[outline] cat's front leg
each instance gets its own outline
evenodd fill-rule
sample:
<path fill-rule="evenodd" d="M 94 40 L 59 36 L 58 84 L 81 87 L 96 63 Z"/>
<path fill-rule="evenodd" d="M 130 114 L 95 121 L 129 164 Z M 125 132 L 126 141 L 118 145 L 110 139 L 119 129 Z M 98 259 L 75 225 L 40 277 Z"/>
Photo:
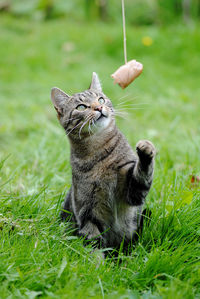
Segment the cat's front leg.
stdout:
<path fill-rule="evenodd" d="M 141 140 L 137 143 L 136 148 L 136 150 L 139 158 L 139 162 L 138 165 L 141 169 L 139 170 L 145 171 L 149 171 L 151 174 L 153 171 L 154 163 L 154 158 L 156 154 L 156 150 L 155 147 L 150 141 L 146 140 Z"/>
<path fill-rule="evenodd" d="M 132 170 L 129 171 L 128 190 L 128 200 L 129 204 L 136 205 L 142 205 L 144 202 L 145 198 L 148 193 L 152 183 L 153 178 L 154 166 L 154 159 L 156 154 L 156 150 L 154 146 L 150 141 L 146 140 L 142 140 L 138 142 L 136 146 L 136 150 L 138 155 L 138 160 L 135 166 Z"/>

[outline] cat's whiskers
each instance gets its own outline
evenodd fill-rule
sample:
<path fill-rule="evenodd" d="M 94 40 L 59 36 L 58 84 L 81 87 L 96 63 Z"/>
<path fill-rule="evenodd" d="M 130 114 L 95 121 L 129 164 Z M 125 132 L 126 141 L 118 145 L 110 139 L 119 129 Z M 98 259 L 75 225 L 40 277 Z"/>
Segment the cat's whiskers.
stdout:
<path fill-rule="evenodd" d="M 83 122 L 83 123 L 79 130 L 79 137 L 81 140 L 81 131 L 88 122 L 90 120 L 91 116 L 92 115 L 88 115 L 86 118 L 85 122 Z"/>
<path fill-rule="evenodd" d="M 124 104 L 120 106 L 116 105 L 117 108 L 122 109 L 120 108 L 132 107 L 138 106 L 142 105 L 140 106 L 147 105 L 149 104 L 147 103 L 138 103 L 134 104 L 133 103 L 129 104 Z"/>
<path fill-rule="evenodd" d="M 94 133 L 91 126 L 92 126 L 92 124 L 94 116 L 92 114 L 91 117 L 89 121 L 89 123 L 88 130 L 92 132 L 92 135 Z"/>
<path fill-rule="evenodd" d="M 92 119 L 90 119 L 89 122 L 88 131 L 91 137 L 90 131 L 91 132 L 93 133 L 92 129 L 91 128 L 91 123 Z"/>
<path fill-rule="evenodd" d="M 128 113 L 124 111 L 123 112 L 121 111 L 114 111 L 114 116 L 120 117 L 124 119 L 126 119 L 128 115 Z"/>
<path fill-rule="evenodd" d="M 73 120 L 77 120 L 77 118 L 68 118 L 70 119 L 66 119 L 65 122 L 64 127 L 66 131 L 69 125 L 70 121 L 73 122 Z"/>
<path fill-rule="evenodd" d="M 79 126 L 82 122 L 81 121 L 71 129 L 66 135 L 68 136 L 73 130 Z"/>
<path fill-rule="evenodd" d="M 124 107 L 120 108 L 121 111 L 132 110 L 143 110 L 146 108 L 138 107 L 125 107 L 123 108 Z"/>
<path fill-rule="evenodd" d="M 125 101 L 116 105 L 116 108 L 114 108 L 114 112 L 116 116 L 124 117 L 128 115 L 128 110 L 140 110 L 145 108 L 141 106 L 143 106 L 149 104 L 147 103 L 130 103 L 129 104 L 130 100 L 126 101 Z"/>
<path fill-rule="evenodd" d="M 120 106 L 120 105 L 130 102 L 134 101 L 140 96 L 135 96 L 135 97 L 130 99 L 130 98 L 125 101 L 121 102 L 120 100 L 120 103 L 116 104 L 116 106 Z M 125 98 L 125 96 L 121 98 L 118 100 Z M 129 96 L 128 94 L 127 96 Z"/>
<path fill-rule="evenodd" d="M 114 116 L 124 118 L 122 119 L 127 119 L 127 118 L 129 114 L 130 110 L 141 110 L 145 108 L 141 107 L 123 107 L 123 106 L 119 108 L 114 108 Z"/>
<path fill-rule="evenodd" d="M 92 125 L 96 127 L 97 129 L 97 127 L 95 123 L 94 118 L 92 118 Z"/>
<path fill-rule="evenodd" d="M 130 94 L 127 94 L 123 96 L 118 99 L 120 101 L 130 96 Z M 126 99 L 126 101 L 127 101 L 127 100 Z"/>
<path fill-rule="evenodd" d="M 121 111 L 117 110 L 117 112 L 115 109 L 114 114 L 115 115 L 127 115 L 129 113 L 125 111 Z"/>

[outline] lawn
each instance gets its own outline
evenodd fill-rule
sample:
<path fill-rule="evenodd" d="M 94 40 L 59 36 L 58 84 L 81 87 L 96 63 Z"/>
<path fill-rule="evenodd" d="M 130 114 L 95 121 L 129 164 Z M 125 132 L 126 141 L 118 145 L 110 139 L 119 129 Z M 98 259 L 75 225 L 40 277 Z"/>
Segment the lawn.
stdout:
<path fill-rule="evenodd" d="M 187 28 L 180 24 L 165 27 L 127 27 L 128 58 L 136 58 L 144 64 L 144 73 L 124 91 L 113 84 L 110 74 L 123 63 L 122 34 L 121 24 L 87 23 L 62 19 L 43 22 L 1 15 L 0 25 L 0 193 L 0 298 L 135 298 L 200 298 L 200 183 L 191 183 L 191 175 L 200 176 L 200 85 L 199 81 L 200 69 L 200 37 L 199 24 L 193 24 Z M 71 183 L 71 171 L 69 161 L 70 150 L 68 141 L 58 121 L 50 99 L 50 88 L 56 86 L 71 94 L 88 88 L 93 70 L 98 73 L 105 93 L 112 99 L 114 105 L 129 114 L 123 119 L 117 119 L 117 124 L 134 148 L 139 139 L 149 139 L 154 143 L 158 151 L 153 185 L 146 201 L 146 206 L 152 210 L 152 218 L 149 228 L 145 225 L 143 234 L 135 245 L 130 256 L 119 254 L 119 258 L 107 258 L 102 264 L 97 263 L 98 257 L 91 253 L 90 245 L 83 247 L 83 241 L 73 236 L 70 229 L 59 221 L 59 213 L 63 199 Z M 149 37 L 150 43 L 146 43 L 144 37 Z"/>

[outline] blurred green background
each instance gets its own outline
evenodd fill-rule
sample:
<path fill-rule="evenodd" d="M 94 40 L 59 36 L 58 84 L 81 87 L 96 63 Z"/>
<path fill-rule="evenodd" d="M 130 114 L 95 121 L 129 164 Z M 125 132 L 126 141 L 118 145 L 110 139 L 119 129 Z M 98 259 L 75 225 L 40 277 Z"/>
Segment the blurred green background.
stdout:
<path fill-rule="evenodd" d="M 117 22 L 121 19 L 121 1 L 111 0 L 76 0 L 72 1 L 58 0 L 0 0 L 0 10 L 9 12 L 11 14 L 17 16 L 27 16 L 36 19 L 49 19 L 61 17 L 74 18 L 81 20 L 91 20 L 100 19 L 104 21 Z M 200 16 L 200 0 L 125 0 L 126 8 L 126 17 L 128 23 L 138 25 L 162 24 L 175 21 L 175 20 L 183 18 L 186 23 L 194 19 L 198 19 Z"/>

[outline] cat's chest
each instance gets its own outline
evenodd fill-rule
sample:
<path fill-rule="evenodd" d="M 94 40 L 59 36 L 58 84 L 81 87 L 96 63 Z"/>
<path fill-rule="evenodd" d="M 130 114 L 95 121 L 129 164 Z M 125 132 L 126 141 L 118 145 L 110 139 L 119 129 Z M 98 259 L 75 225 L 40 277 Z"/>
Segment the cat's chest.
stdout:
<path fill-rule="evenodd" d="M 93 186 L 95 190 L 102 193 L 103 192 L 110 192 L 114 190 L 116 188 L 118 179 L 118 173 L 112 169 L 110 169 L 106 167 L 101 167 L 101 165 L 98 165 L 98 167 L 94 167 L 92 171 L 84 172 L 78 172 L 76 171 L 72 172 L 73 179 L 73 183 L 75 183 L 79 188 Z"/>

